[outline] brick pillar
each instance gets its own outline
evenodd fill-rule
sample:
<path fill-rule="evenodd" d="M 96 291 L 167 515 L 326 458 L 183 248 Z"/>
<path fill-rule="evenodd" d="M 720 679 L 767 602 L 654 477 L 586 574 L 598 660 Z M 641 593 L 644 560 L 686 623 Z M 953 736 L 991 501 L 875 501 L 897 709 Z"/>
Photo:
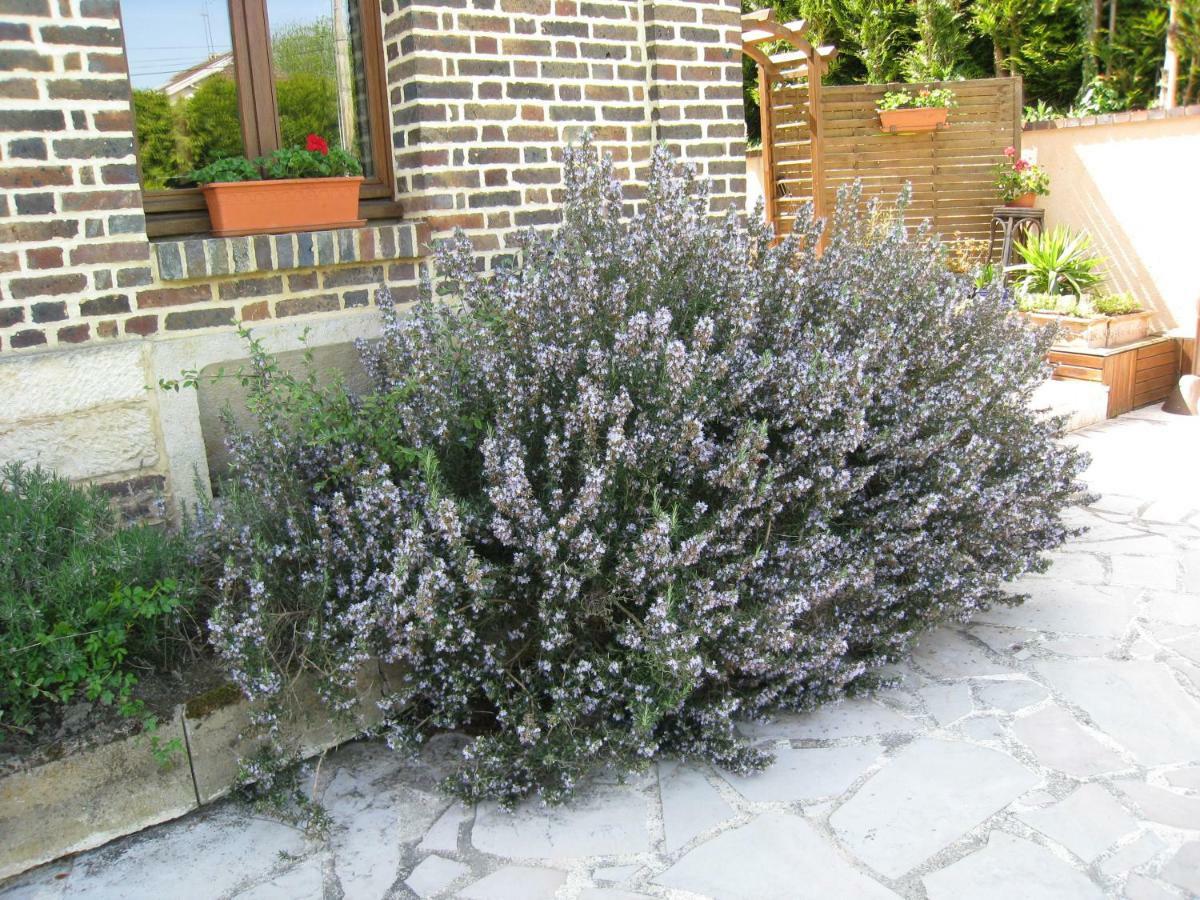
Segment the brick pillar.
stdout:
<path fill-rule="evenodd" d="M 115 336 L 117 325 L 110 315 L 131 310 L 131 291 L 152 281 L 134 152 L 128 83 L 116 0 L 0 0 L 0 69 L 7 77 L 0 82 L 0 130 L 0 209 L 7 220 L 0 225 L 0 350 L 84 342 L 98 336 Z"/>
<path fill-rule="evenodd" d="M 655 126 L 655 139 L 666 141 L 680 157 L 697 166 L 713 181 L 713 195 L 719 208 L 745 206 L 745 133 L 742 90 L 740 0 L 645 0 L 644 7 L 651 113 Z"/>
<path fill-rule="evenodd" d="M 557 158 L 561 146 L 591 128 L 600 147 L 613 155 L 626 182 L 641 176 L 655 139 L 667 140 L 715 181 L 715 193 L 724 206 L 744 203 L 744 133 L 741 97 L 739 4 L 733 0 L 385 0 L 384 8 L 399 191 L 409 214 L 427 217 L 435 237 L 461 226 L 493 261 L 505 258 L 515 229 L 552 223 L 559 173 Z"/>

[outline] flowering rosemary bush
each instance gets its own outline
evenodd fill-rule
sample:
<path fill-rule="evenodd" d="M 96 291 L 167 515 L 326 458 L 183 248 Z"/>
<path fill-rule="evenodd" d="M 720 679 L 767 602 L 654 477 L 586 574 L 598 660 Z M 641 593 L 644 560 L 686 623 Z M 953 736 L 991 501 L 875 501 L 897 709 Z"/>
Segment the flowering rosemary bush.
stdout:
<path fill-rule="evenodd" d="M 524 236 L 521 266 L 483 275 L 464 236 L 437 252 L 438 294 L 402 313 L 381 293 L 385 335 L 364 352 L 377 392 L 359 400 L 280 373 L 259 350 L 249 380 L 263 429 L 236 441 L 239 498 L 208 523 L 209 547 L 224 563 L 221 600 L 211 626 L 216 645 L 248 694 L 276 696 L 299 667 L 322 673 L 331 703 L 345 709 L 359 667 L 376 658 L 396 666 L 383 705 L 394 744 L 412 747 L 432 732 L 456 729 L 471 736 L 450 787 L 466 797 L 562 799 L 597 765 L 627 770 L 663 754 L 695 755 L 742 772 L 768 759 L 739 735 L 735 720 L 818 703 L 864 685 L 928 627 L 1004 601 L 1001 583 L 1040 566 L 1038 553 L 1064 541 L 1060 511 L 1074 495 L 1081 457 L 1053 441 L 1060 427 L 1027 408 L 1050 336 L 1026 330 L 998 289 L 980 290 L 948 269 L 935 242 L 898 224 L 879 231 L 844 202 L 822 255 L 814 253 L 820 226 L 802 214 L 794 234 L 775 246 L 766 226 L 709 216 L 707 188 L 658 151 L 641 213 L 628 220 L 610 165 L 588 147 L 566 150 L 564 223 L 552 232 Z"/>

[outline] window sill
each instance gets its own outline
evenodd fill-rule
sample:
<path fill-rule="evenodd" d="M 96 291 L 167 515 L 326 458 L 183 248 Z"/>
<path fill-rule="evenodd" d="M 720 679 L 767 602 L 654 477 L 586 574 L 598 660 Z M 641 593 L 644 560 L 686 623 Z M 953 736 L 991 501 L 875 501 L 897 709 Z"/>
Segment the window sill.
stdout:
<path fill-rule="evenodd" d="M 188 281 L 214 277 L 317 268 L 354 263 L 416 258 L 422 238 L 416 223 L 395 222 L 384 224 L 369 224 L 360 228 L 223 238 L 206 237 L 164 238 L 151 240 L 160 279 L 165 282 Z"/>

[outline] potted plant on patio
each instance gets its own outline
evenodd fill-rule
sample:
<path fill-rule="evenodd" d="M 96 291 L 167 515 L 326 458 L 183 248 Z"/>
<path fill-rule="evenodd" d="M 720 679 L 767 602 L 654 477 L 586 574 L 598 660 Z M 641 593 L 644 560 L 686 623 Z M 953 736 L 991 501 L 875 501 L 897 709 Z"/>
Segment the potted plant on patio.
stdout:
<path fill-rule="evenodd" d="M 957 105 L 954 92 L 947 88 L 933 88 L 911 93 L 906 90 L 886 92 L 877 107 L 882 129 L 887 134 L 933 132 L 947 123 L 949 109 Z"/>
<path fill-rule="evenodd" d="M 1103 260 L 1091 251 L 1091 242 L 1087 234 L 1059 227 L 1042 234 L 1031 235 L 1024 243 L 1017 242 L 1017 251 L 1025 262 L 1009 267 L 1008 271 L 1019 275 L 1016 285 L 1018 309 L 1033 324 L 1039 326 L 1054 324 L 1060 329 L 1056 342 L 1059 346 L 1097 348 L 1121 346 L 1148 337 L 1151 316 L 1133 296 L 1116 294 L 1093 296 L 1090 291 L 1102 284 L 1103 278 L 1098 270 Z"/>
<path fill-rule="evenodd" d="M 361 164 L 351 154 L 339 148 L 330 148 L 324 139 L 315 134 L 309 134 L 304 148 L 283 148 L 252 161 L 244 157 L 220 159 L 192 173 L 189 178 L 201 185 L 208 206 L 214 236 L 230 236 L 360 226 L 366 221 L 358 217 L 359 186 L 363 180 Z"/>
<path fill-rule="evenodd" d="M 1049 194 L 1049 177 L 1043 168 L 1017 156 L 1016 147 L 1010 146 L 1004 151 L 1008 161 L 997 165 L 995 169 L 995 182 L 999 195 L 1006 205 L 1011 207 L 1032 208 L 1038 196 L 1045 196 Z"/>

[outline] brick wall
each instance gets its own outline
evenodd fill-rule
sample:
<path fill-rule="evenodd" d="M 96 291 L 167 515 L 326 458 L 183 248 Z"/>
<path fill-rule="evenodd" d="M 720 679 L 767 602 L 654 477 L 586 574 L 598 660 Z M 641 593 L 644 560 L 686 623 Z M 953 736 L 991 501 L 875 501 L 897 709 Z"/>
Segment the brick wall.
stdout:
<path fill-rule="evenodd" d="M 590 128 L 598 144 L 615 157 L 623 179 L 637 178 L 656 141 L 665 141 L 712 179 L 718 205 L 744 203 L 745 175 L 740 49 L 740 2 L 730 0 L 384 0 L 385 40 L 392 94 L 397 173 L 407 209 L 426 218 L 435 233 L 461 226 L 482 250 L 502 258 L 514 228 L 552 223 L 560 147 Z"/>
<path fill-rule="evenodd" d="M 405 207 L 405 220 L 355 230 L 237 239 L 148 240 L 135 159 L 128 80 L 117 0 L 0 0 L 0 368 L 0 383 L 15 391 L 45 370 L 64 374 L 56 391 L 106 377 L 95 349 L 141 344 L 145 352 L 117 355 L 154 384 L 154 356 L 185 362 L 192 350 L 207 363 L 220 359 L 235 322 L 316 322 L 341 338 L 371 330 L 370 288 L 387 281 L 403 299 L 413 293 L 428 241 L 462 226 L 495 264 L 508 254 L 514 229 L 553 222 L 561 145 L 591 128 L 599 144 L 617 159 L 623 179 L 638 179 L 656 141 L 663 140 L 712 179 L 718 206 L 742 205 L 745 191 L 738 0 L 381 0 L 399 198 Z M 20 406 L 20 415 L 0 409 L 0 460 L 37 457 L 80 478 L 96 478 L 143 493 L 147 485 L 172 491 L 170 447 L 183 443 L 173 431 L 195 424 L 175 411 L 163 420 L 154 397 L 95 397 L 83 390 L 78 403 Z M 151 430 L 130 448 L 97 452 L 100 431 L 122 428 L 112 409 L 129 418 L 132 403 Z M 38 368 L 32 360 L 47 353 L 85 353 Z M 162 341 L 200 341 L 160 354 Z"/>

